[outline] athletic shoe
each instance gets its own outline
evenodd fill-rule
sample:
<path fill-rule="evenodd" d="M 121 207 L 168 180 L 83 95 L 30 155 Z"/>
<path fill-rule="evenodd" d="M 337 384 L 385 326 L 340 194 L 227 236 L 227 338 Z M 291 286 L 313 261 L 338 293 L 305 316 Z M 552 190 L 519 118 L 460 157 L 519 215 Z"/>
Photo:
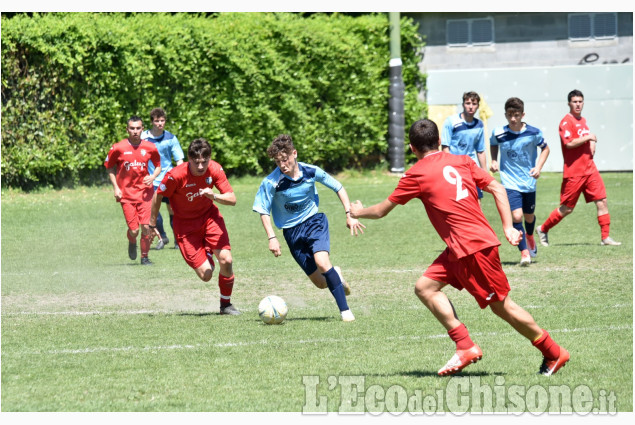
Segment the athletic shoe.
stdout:
<path fill-rule="evenodd" d="M 140 261 L 141 265 L 153 265 L 153 264 L 148 257 L 142 257 Z"/>
<path fill-rule="evenodd" d="M 160 237 L 155 248 L 156 250 L 160 250 L 164 248 L 165 244 L 163 240 Z"/>
<path fill-rule="evenodd" d="M 229 304 L 228 306 L 220 308 L 220 314 L 223 315 L 238 315 L 242 314 L 233 304 Z"/>
<path fill-rule="evenodd" d="M 447 362 L 445 366 L 438 371 L 438 376 L 445 376 L 452 375 L 460 371 L 464 368 L 473 363 L 475 363 L 482 358 L 482 351 L 478 345 L 474 344 L 471 348 L 464 350 L 457 350 L 451 359 Z"/>
<path fill-rule="evenodd" d="M 355 320 L 355 318 L 351 310 L 349 309 L 350 310 L 346 310 L 339 312 L 341 313 L 342 321 L 347 322 L 351 322 Z"/>
<path fill-rule="evenodd" d="M 549 246 L 548 237 L 548 232 L 542 232 L 542 230 L 541 226 L 537 226 L 539 227 L 536 227 L 536 233 L 539 237 L 540 243 L 544 246 Z"/>
<path fill-rule="evenodd" d="M 539 374 L 547 376 L 550 376 L 554 374 L 568 362 L 570 358 L 569 352 L 565 349 L 561 347 L 559 357 L 554 360 L 549 360 L 543 357 L 543 361 L 538 373 Z"/>
<path fill-rule="evenodd" d="M 601 245 L 606 246 L 617 246 L 621 245 L 621 242 L 618 242 L 614 240 L 609 236 L 601 241 Z"/>
<path fill-rule="evenodd" d="M 528 248 L 531 258 L 535 258 L 537 254 L 537 245 L 535 241 L 535 239 L 533 235 L 527 235 L 526 238 Z"/>
<path fill-rule="evenodd" d="M 529 250 L 524 250 L 521 253 L 520 267 L 526 267 L 530 265 L 531 263 L 531 258 Z"/>
<path fill-rule="evenodd" d="M 136 260 L 137 256 L 137 245 L 138 244 L 129 242 L 128 253 L 130 259 L 132 260 Z"/>
<path fill-rule="evenodd" d="M 343 286 L 344 287 L 345 295 L 350 295 L 351 291 L 350 286 L 344 279 L 341 272 L 341 268 L 338 266 L 334 266 L 335 271 L 336 271 L 339 276 Z"/>

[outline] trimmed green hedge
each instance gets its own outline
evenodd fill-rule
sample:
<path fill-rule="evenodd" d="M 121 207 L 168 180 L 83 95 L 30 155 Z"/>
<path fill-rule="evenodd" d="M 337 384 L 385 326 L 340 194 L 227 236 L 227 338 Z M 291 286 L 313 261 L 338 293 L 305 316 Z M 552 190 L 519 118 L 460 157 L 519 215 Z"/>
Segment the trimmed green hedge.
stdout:
<path fill-rule="evenodd" d="M 350 167 L 375 167 L 387 152 L 389 32 L 387 15 L 303 15 L 286 13 L 154 14 L 57 13 L 2 17 L 2 185 L 27 189 L 42 185 L 65 185 L 106 180 L 102 164 L 109 146 L 126 136 L 126 119 L 133 114 L 140 115 L 149 129 L 149 110 L 160 105 L 169 113 L 166 128 L 176 134 L 185 150 L 193 138 L 204 137 L 212 143 L 213 155 L 231 175 L 260 174 L 273 168 L 265 149 L 278 133 L 292 134 L 301 159 L 334 171 Z M 406 90 L 406 124 L 422 116 L 424 107 L 416 98 L 424 82 L 417 65 L 422 41 L 412 20 L 404 18 L 401 24 L 403 73 Z"/>

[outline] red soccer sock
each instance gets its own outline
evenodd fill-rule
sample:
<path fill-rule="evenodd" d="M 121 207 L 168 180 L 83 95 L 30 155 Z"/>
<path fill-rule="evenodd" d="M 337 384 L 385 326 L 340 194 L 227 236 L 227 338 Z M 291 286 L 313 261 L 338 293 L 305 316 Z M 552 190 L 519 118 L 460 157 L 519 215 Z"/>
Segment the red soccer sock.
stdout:
<path fill-rule="evenodd" d="M 126 234 L 127 238 L 131 244 L 136 244 L 136 237 L 133 237 L 131 234 L 129 229 L 128 229 Z"/>
<path fill-rule="evenodd" d="M 150 237 L 146 235 L 142 235 L 141 238 L 140 243 L 141 257 L 143 258 L 147 258 L 150 249 L 151 243 Z"/>
<path fill-rule="evenodd" d="M 452 340 L 456 343 L 457 350 L 463 350 L 468 349 L 475 345 L 471 339 L 469 335 L 468 331 L 464 324 L 462 324 L 448 331 L 448 334 Z"/>
<path fill-rule="evenodd" d="M 601 239 L 603 240 L 609 237 L 610 225 L 610 214 L 609 213 L 602 215 L 598 216 L 598 224 L 600 225 L 601 231 Z"/>
<path fill-rule="evenodd" d="M 546 233 L 552 228 L 556 225 L 564 218 L 561 214 L 558 208 L 555 208 L 550 214 L 548 218 L 541 226 L 541 228 L 542 232 Z"/>
<path fill-rule="evenodd" d="M 540 350 L 544 357 L 550 360 L 553 360 L 558 358 L 560 354 L 560 346 L 552 339 L 547 331 L 543 329 L 543 334 L 536 340 L 532 342 L 535 347 Z"/>
<path fill-rule="evenodd" d="M 220 299 L 221 307 L 225 307 L 230 304 L 234 281 L 234 275 L 230 276 L 231 277 L 226 277 L 219 273 L 218 278 L 218 284 L 220 291 Z"/>

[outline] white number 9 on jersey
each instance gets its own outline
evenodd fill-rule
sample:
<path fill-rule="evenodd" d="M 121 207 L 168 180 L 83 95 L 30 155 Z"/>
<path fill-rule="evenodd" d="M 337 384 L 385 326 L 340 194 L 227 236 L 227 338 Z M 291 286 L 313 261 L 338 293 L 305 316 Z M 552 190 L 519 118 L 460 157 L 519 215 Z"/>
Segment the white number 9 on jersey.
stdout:
<path fill-rule="evenodd" d="M 458 172 L 454 167 L 450 166 L 445 166 L 443 169 L 443 175 L 446 181 L 453 185 L 456 185 L 456 201 L 460 201 L 462 199 L 467 198 L 469 194 L 467 189 L 463 187 L 462 178 Z"/>

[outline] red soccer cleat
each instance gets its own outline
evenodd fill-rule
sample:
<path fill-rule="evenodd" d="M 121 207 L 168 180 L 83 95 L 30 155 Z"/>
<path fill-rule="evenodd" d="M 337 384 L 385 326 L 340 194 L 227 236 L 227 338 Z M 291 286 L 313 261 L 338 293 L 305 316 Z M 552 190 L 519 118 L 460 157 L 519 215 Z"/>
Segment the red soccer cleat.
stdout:
<path fill-rule="evenodd" d="M 553 375 L 569 361 L 570 357 L 569 352 L 565 349 L 561 347 L 559 357 L 554 360 L 549 360 L 543 357 L 543 362 L 539 370 L 538 374 L 549 376 Z"/>
<path fill-rule="evenodd" d="M 464 350 L 457 350 L 451 359 L 450 359 L 445 366 L 438 371 L 438 376 L 445 376 L 452 375 L 460 371 L 464 368 L 473 363 L 475 363 L 482 358 L 482 350 L 475 343 L 471 348 Z"/>

